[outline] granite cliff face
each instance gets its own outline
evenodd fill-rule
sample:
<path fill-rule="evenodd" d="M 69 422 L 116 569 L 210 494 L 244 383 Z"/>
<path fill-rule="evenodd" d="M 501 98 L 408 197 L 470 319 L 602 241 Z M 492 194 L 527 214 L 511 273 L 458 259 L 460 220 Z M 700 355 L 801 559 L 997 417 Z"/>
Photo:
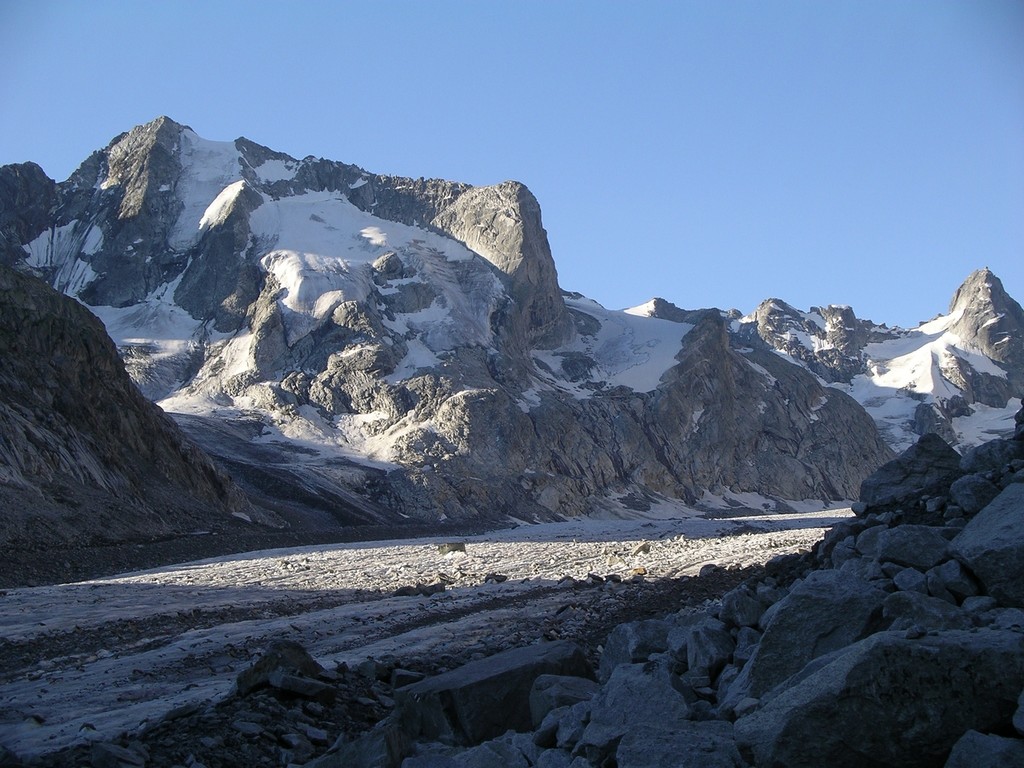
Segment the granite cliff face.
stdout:
<path fill-rule="evenodd" d="M 257 513 L 234 485 L 157 407 L 143 398 L 131 382 L 101 323 L 77 302 L 55 292 L 40 281 L 0 265 L 0 455 L 0 506 L 5 511 L 0 546 L 20 549 L 137 540 L 229 527 L 243 520 L 274 521 Z"/>
<path fill-rule="evenodd" d="M 868 473 L 892 455 L 856 401 L 734 332 L 728 317 L 717 311 L 685 312 L 665 320 L 612 311 L 560 289 L 536 198 L 516 181 L 479 189 L 452 182 L 380 176 L 354 166 L 310 157 L 298 160 L 247 141 L 211 142 L 165 117 L 126 133 L 89 158 L 68 181 L 52 186 L 48 223 L 40 231 L 36 213 L 0 186 L 8 241 L 22 240 L 19 266 L 92 307 L 118 345 L 129 373 L 147 397 L 158 401 L 267 508 L 298 513 L 313 506 L 347 523 L 405 519 L 549 519 L 597 511 L 626 514 L 680 501 L 715 506 L 775 504 L 774 499 L 850 499 Z"/>

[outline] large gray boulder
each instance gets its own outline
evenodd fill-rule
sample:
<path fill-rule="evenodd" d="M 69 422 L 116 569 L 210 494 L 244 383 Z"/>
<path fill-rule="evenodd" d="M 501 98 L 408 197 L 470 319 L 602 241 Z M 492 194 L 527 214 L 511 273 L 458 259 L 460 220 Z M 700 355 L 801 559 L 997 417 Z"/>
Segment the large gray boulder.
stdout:
<path fill-rule="evenodd" d="M 1018 632 L 985 630 L 943 632 L 914 640 L 906 639 L 903 633 L 881 632 L 838 653 L 826 664 L 770 700 L 757 711 L 735 722 L 737 744 L 753 753 L 757 765 L 786 766 L 828 765 L 832 768 L 893 767 L 910 768 L 940 765 L 959 737 L 969 729 L 987 731 L 1008 729 L 1024 679 L 1024 645 Z"/>
<path fill-rule="evenodd" d="M 890 528 L 875 526 L 866 530 L 856 538 L 856 550 L 880 562 L 890 562 L 905 566 L 926 570 L 942 562 L 948 556 L 949 542 L 942 534 L 941 529 L 930 526 L 905 524 Z"/>
<path fill-rule="evenodd" d="M 981 444 L 968 451 L 961 460 L 960 467 L 965 473 L 976 474 L 1001 470 L 1012 461 L 1024 458 L 1024 444 L 1017 440 L 996 439 Z"/>
<path fill-rule="evenodd" d="M 1024 484 L 1014 483 L 1002 491 L 999 496 L 973 518 L 951 543 L 951 547 L 956 556 L 980 581 L 985 591 L 1007 606 L 1024 608 L 1024 507 Z"/>
<path fill-rule="evenodd" d="M 960 467 L 960 455 L 935 433 L 929 433 L 924 435 L 913 445 L 896 458 L 882 466 L 862 482 L 859 499 L 870 506 L 883 506 L 895 504 L 908 499 L 947 490 L 951 483 L 964 474 Z"/>
<path fill-rule="evenodd" d="M 998 495 L 1000 488 L 979 474 L 969 474 L 957 480 L 951 485 L 949 493 L 951 502 L 960 508 L 966 516 L 972 516 L 990 503 Z"/>
<path fill-rule="evenodd" d="M 629 664 L 647 661 L 652 654 L 664 652 L 668 646 L 668 636 L 672 626 L 661 620 L 644 620 L 619 624 L 608 635 L 600 661 L 598 679 L 603 682 L 609 678 L 616 667 L 622 664 Z"/>
<path fill-rule="evenodd" d="M 943 768 L 977 768 L 981 766 L 990 766 L 1002 768 L 1024 768 L 1024 740 L 1007 738 L 991 734 L 984 734 L 971 730 L 964 734 L 954 746 Z"/>
<path fill-rule="evenodd" d="M 869 634 L 881 618 L 881 608 L 888 593 L 865 581 L 850 577 L 833 570 L 813 571 L 802 581 L 795 585 L 789 595 L 770 608 L 765 615 L 767 623 L 760 643 L 729 689 L 722 704 L 726 710 L 731 710 L 745 697 L 759 698 L 801 670 L 809 662 L 818 657 L 835 651 Z"/>
<path fill-rule="evenodd" d="M 275 680 L 280 680 L 282 675 L 313 680 L 325 672 L 324 668 L 299 644 L 290 640 L 277 640 L 270 645 L 256 663 L 239 673 L 236 680 L 236 690 L 239 696 L 245 696 L 254 691 L 269 686 L 275 686 Z"/>
<path fill-rule="evenodd" d="M 535 680 L 529 696 L 530 711 L 534 727 L 539 726 L 547 715 L 556 708 L 573 705 L 590 699 L 596 694 L 600 687 L 596 681 L 586 678 L 576 676 L 542 675 Z"/>
<path fill-rule="evenodd" d="M 322 756 L 306 764 L 306 768 L 398 768 L 412 747 L 408 734 L 400 725 L 389 719 L 381 722 L 369 731 L 351 740 L 342 737 Z"/>
<path fill-rule="evenodd" d="M 657 673 L 653 664 L 619 665 L 598 694 L 590 701 L 590 720 L 576 746 L 575 753 L 584 756 L 594 764 L 598 764 L 614 753 L 620 739 L 635 729 L 638 724 L 646 724 L 670 732 L 682 726 L 692 712 L 682 693 L 670 684 L 668 677 Z"/>
<path fill-rule="evenodd" d="M 593 678 L 593 673 L 581 649 L 570 641 L 561 641 L 511 649 L 405 687 L 395 692 L 397 718 L 407 734 L 430 739 L 449 739 L 466 744 L 477 744 L 500 735 L 507 730 L 528 731 L 533 729 L 530 707 L 530 694 L 535 681 L 542 675 L 566 675 Z"/>

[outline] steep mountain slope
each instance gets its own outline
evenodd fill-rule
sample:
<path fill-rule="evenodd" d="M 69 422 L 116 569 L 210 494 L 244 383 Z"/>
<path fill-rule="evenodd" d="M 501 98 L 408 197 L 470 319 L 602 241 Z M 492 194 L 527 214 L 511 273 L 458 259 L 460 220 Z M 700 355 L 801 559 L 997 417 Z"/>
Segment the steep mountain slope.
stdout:
<path fill-rule="evenodd" d="M 872 416 L 890 445 L 901 451 L 923 434 L 934 431 L 954 445 L 966 448 L 1012 433 L 1016 400 L 1024 391 L 1024 309 L 1006 293 L 999 279 L 986 268 L 973 272 L 954 294 L 947 313 L 912 329 L 890 328 L 857 318 L 850 307 L 830 306 L 802 312 L 777 299 L 766 300 L 751 315 L 733 320 L 733 333 L 751 343 L 761 342 L 808 369 L 824 382 L 853 396 Z"/>
<path fill-rule="evenodd" d="M 181 534 L 204 530 L 241 528 L 240 520 L 275 521 L 255 511 L 229 479 L 183 436 L 174 423 L 136 391 L 101 323 L 79 303 L 57 293 L 38 280 L 0 265 L 0 506 L 3 522 L 0 531 L 0 548 L 49 550 L 52 546 L 94 544 Z"/>
<path fill-rule="evenodd" d="M 850 498 L 864 476 L 892 455 L 856 402 L 779 357 L 735 342 L 718 312 L 692 312 L 674 322 L 608 311 L 580 296 L 562 296 L 536 199 L 515 181 L 480 189 L 452 182 L 379 176 L 342 163 L 289 157 L 246 141 L 210 142 L 165 117 L 116 138 L 107 149 L 93 154 L 68 181 L 57 185 L 47 227 L 13 218 L 4 232 L 24 233 L 22 266 L 92 307 L 118 345 L 131 375 L 147 396 L 159 401 L 205 447 L 223 460 L 262 506 L 284 512 L 309 511 L 346 522 L 398 519 L 550 518 L 589 512 L 647 509 L 665 500 Z M 0 198 L 0 210 L 24 209 Z"/>

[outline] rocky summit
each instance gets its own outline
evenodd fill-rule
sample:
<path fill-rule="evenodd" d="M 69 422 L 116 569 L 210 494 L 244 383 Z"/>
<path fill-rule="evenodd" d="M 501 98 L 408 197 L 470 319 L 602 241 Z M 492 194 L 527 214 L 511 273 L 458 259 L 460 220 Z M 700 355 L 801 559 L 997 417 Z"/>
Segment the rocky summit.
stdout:
<path fill-rule="evenodd" d="M 715 309 L 683 310 L 662 299 L 623 312 L 561 289 L 536 198 L 517 181 L 485 187 L 374 174 L 354 165 L 312 157 L 297 159 L 246 140 L 213 142 L 165 116 L 123 134 L 92 155 L 64 182 L 51 181 L 33 163 L 0 167 L 0 260 L 22 273 L 31 273 L 90 309 L 103 323 L 137 388 L 164 409 L 251 501 L 250 517 L 321 535 L 363 526 L 497 524 L 609 514 L 750 508 L 785 511 L 795 501 L 831 502 L 855 498 L 863 479 L 922 434 L 935 433 L 961 450 L 1014 431 L 1012 398 L 1024 385 L 1023 312 L 988 269 L 974 272 L 956 292 L 948 313 L 908 331 L 858 319 L 850 307 L 795 308 L 771 298 L 747 316 Z"/>
<path fill-rule="evenodd" d="M 716 310 L 679 311 L 669 320 L 610 310 L 560 288 L 537 201 L 524 185 L 511 181 L 488 187 L 372 174 L 356 166 L 310 157 L 299 160 L 247 141 L 214 142 L 165 117 L 125 133 L 88 158 L 67 182 L 49 182 L 32 164 L 0 168 L 0 207 L 5 261 L 81 301 L 103 321 L 135 383 L 226 469 L 258 508 L 302 529 L 403 522 L 545 520 L 596 512 L 626 514 L 672 503 L 785 507 L 785 500 L 852 498 L 864 477 L 893 455 L 873 422 L 855 400 L 808 369 L 738 336 L 729 315 Z"/>

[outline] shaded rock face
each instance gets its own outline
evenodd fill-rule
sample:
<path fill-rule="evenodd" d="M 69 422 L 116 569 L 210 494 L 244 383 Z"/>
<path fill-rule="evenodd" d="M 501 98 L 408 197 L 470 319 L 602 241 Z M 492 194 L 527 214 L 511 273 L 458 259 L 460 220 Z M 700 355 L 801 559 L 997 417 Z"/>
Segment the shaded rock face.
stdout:
<path fill-rule="evenodd" d="M 1019 632 L 990 631 L 977 633 L 950 631 L 933 638 L 909 640 L 896 633 L 880 633 L 849 648 L 835 660 L 778 695 L 757 712 L 736 722 L 738 742 L 752 750 L 758 765 L 804 765 L 814 763 L 835 766 L 941 766 L 959 735 L 970 728 L 985 731 L 1001 728 L 1015 710 L 1017 694 L 1024 685 L 1024 656 Z M 958 704 L 951 707 L 948 698 L 954 691 Z"/>
<path fill-rule="evenodd" d="M 265 507 L 304 514 L 299 503 L 266 498 L 255 480 L 262 472 L 290 485 L 289 497 L 365 498 L 372 485 L 372 503 L 352 512 L 363 523 L 404 515 L 420 519 L 543 519 L 621 507 L 619 497 L 642 509 L 665 498 L 695 502 L 705 494 L 754 492 L 773 499 L 850 499 L 864 477 L 892 456 L 871 422 L 849 396 L 828 388 L 760 343 L 754 348 L 735 338 L 719 311 L 676 311 L 670 319 L 639 321 L 561 292 L 536 198 L 516 181 L 478 188 L 453 182 L 382 176 L 351 165 L 309 157 L 300 161 L 249 141 L 210 142 L 166 117 L 120 135 L 61 184 L 21 183 L 36 202 L 22 205 L 28 192 L 7 194 L 17 204 L 21 223 L 6 230 L 22 247 L 21 266 L 96 309 L 119 346 L 130 374 L 146 396 L 192 415 L 181 421 L 210 452 L 229 459 Z M 250 429 L 242 410 L 262 422 L 254 438 L 268 431 L 305 435 L 323 456 L 298 459 L 286 442 L 270 441 L 229 451 L 218 441 Z M 47 222 L 36 214 L 49 205 Z"/>
<path fill-rule="evenodd" d="M 1024 579 L 1019 578 L 1024 571 L 1024 530 L 1021 526 L 1024 507 L 1024 483 L 1013 483 L 975 516 L 952 542 L 952 546 L 958 557 L 979 578 L 987 593 L 996 597 L 1005 604 L 1024 609 Z"/>
<path fill-rule="evenodd" d="M 861 487 L 860 499 L 871 506 L 886 506 L 939 489 L 946 489 L 964 473 L 960 468 L 960 456 L 943 440 L 933 432 L 921 437 L 917 443 L 898 457 L 887 463 L 866 479 Z"/>
<path fill-rule="evenodd" d="M 56 200 L 56 184 L 46 176 L 42 169 L 33 162 L 0 167 L 0 263 L 10 266 L 25 258 L 21 244 L 32 241 L 48 227 L 51 210 Z"/>
<path fill-rule="evenodd" d="M 231 514 L 251 511 L 246 499 L 220 470 L 157 408 L 142 397 L 131 382 L 101 323 L 80 304 L 53 291 L 39 280 L 0 266 L 0 461 L 0 497 L 5 514 L 0 544 L 6 547 L 34 547 L 138 539 L 227 525 Z"/>

